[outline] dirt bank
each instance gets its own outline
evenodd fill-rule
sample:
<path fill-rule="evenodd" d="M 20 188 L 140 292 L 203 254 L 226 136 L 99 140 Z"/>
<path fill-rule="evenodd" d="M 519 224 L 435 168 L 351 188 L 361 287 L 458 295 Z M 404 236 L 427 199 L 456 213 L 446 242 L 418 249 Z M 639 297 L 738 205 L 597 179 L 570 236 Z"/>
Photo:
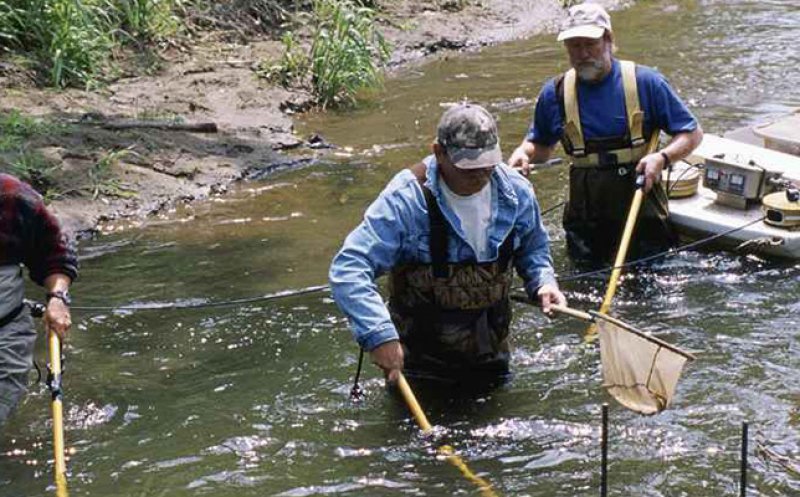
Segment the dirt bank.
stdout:
<path fill-rule="evenodd" d="M 14 75 L 0 74 L 0 108 L 70 123 L 63 134 L 35 137 L 28 145 L 53 162 L 63 164 L 56 177 L 65 194 L 56 198 L 51 205 L 68 231 L 79 236 L 135 224 L 180 202 L 192 201 L 223 193 L 230 183 L 252 175 L 289 167 L 303 160 L 280 153 L 291 148 L 307 155 L 325 153 L 294 133 L 291 115 L 309 108 L 310 95 L 271 86 L 252 71 L 261 60 L 279 58 L 283 45 L 275 41 L 230 42 L 226 33 L 214 32 L 187 50 L 174 49 L 165 54 L 166 62 L 157 75 L 124 78 L 98 92 L 15 89 Z M 565 14 L 560 0 L 507 0 L 466 2 L 466 7 L 456 7 L 460 2 L 384 1 L 379 23 L 393 49 L 390 64 L 391 71 L 445 52 L 469 50 L 546 31 L 554 31 Z M 103 125 L 129 120 L 192 123 L 214 123 L 218 131 L 202 133 L 177 129 L 168 130 L 143 127 L 109 129 Z M 608 0 L 601 3 L 616 8 L 630 2 Z M 86 171 L 95 171 L 91 184 L 86 184 Z"/>

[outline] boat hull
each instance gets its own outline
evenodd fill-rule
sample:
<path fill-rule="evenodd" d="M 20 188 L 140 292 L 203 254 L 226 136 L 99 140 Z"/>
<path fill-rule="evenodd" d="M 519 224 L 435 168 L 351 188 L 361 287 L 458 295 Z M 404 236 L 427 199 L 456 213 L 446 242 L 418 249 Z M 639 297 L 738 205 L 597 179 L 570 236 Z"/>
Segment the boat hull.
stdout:
<path fill-rule="evenodd" d="M 697 194 L 690 197 L 670 199 L 670 213 L 673 224 L 683 239 L 700 239 L 717 234 L 727 233 L 714 241 L 716 246 L 769 257 L 792 259 L 800 259 L 800 230 L 778 228 L 759 221 L 764 215 L 760 203 L 745 209 L 738 209 L 715 203 L 716 193 L 700 184 Z M 800 185 L 800 157 L 721 137 L 707 134 L 701 145 L 687 160 L 693 164 L 702 164 L 706 159 L 722 153 L 738 155 L 746 161 L 751 160 L 768 170 L 783 172 L 784 177 Z"/>

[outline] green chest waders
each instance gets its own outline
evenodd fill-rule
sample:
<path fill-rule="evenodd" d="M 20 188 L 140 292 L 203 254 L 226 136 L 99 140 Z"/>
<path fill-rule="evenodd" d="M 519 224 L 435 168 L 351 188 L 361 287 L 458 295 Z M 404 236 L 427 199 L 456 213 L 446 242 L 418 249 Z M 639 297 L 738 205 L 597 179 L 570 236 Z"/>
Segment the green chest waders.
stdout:
<path fill-rule="evenodd" d="M 568 197 L 563 220 L 569 253 L 575 259 L 597 264 L 613 260 L 619 243 L 635 188 L 635 168 L 639 161 L 647 152 L 648 137 L 643 134 L 644 114 L 640 108 L 635 75 L 635 64 L 628 61 L 621 61 L 628 129 L 625 136 L 585 140 L 579 114 L 577 91 L 577 78 L 574 69 L 567 72 L 556 84 L 557 94 L 563 96 L 561 109 L 564 122 L 563 147 L 572 158 Z M 636 238 L 631 250 L 631 258 L 664 250 L 674 242 L 674 235 L 668 220 L 668 199 L 662 183 L 656 183 L 646 197 L 636 229 Z"/>

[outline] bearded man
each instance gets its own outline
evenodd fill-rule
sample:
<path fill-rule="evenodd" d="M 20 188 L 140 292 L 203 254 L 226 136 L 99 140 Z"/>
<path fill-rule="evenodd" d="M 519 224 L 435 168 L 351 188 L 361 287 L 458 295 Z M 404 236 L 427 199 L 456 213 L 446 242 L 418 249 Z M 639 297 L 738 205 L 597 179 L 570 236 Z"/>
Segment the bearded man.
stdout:
<path fill-rule="evenodd" d="M 660 181 L 662 170 L 691 153 L 702 141 L 702 131 L 698 122 L 661 74 L 654 69 L 614 58 L 615 44 L 609 15 L 598 3 L 584 3 L 571 7 L 564 27 L 557 40 L 564 43 L 572 69 L 546 83 L 538 96 L 533 122 L 525 138 L 509 159 L 509 165 L 528 175 L 534 163 L 546 162 L 559 142 L 571 158 L 569 192 L 563 219 L 569 254 L 576 261 L 596 265 L 613 261 L 636 186 L 636 175 L 644 175 L 644 191 L 648 193 L 637 226 L 630 254 L 634 258 L 666 250 L 675 240 L 669 221 L 667 193 Z M 661 151 L 653 152 L 647 148 L 651 138 L 662 130 L 672 137 Z"/>

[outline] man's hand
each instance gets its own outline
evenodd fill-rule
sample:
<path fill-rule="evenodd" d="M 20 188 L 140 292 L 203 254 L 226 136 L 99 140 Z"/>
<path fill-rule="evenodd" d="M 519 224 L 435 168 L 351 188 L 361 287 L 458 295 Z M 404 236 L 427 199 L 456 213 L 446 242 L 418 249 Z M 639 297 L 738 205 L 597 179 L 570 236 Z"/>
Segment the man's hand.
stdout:
<path fill-rule="evenodd" d="M 548 315 L 552 315 L 551 305 L 556 304 L 554 305 L 566 306 L 567 302 L 566 298 L 556 285 L 552 284 L 545 284 L 538 289 L 537 294 L 541 306 L 544 313 Z"/>
<path fill-rule="evenodd" d="M 55 332 L 63 341 L 71 325 L 71 316 L 68 304 L 63 299 L 52 297 L 45 302 L 46 308 L 44 318 L 45 330 Z M 67 293 L 72 279 L 64 274 L 54 273 L 47 276 L 44 282 L 44 286 L 47 291 L 48 295 L 60 292 Z"/>
<path fill-rule="evenodd" d="M 68 331 L 71 326 L 71 315 L 68 306 L 61 300 L 57 298 L 51 298 L 47 304 L 46 311 L 44 317 L 45 330 L 54 332 L 63 340 L 66 336 Z"/>
<path fill-rule="evenodd" d="M 649 192 L 653 185 L 661 180 L 661 174 L 666 161 L 659 151 L 655 153 L 649 154 L 642 158 L 637 165 L 636 170 L 637 174 L 644 174 L 645 178 L 644 193 Z"/>
<path fill-rule="evenodd" d="M 508 165 L 514 169 L 518 170 L 522 175 L 527 177 L 533 169 L 530 163 L 530 159 L 527 153 L 522 146 L 518 146 L 512 154 L 508 161 Z"/>
<path fill-rule="evenodd" d="M 373 363 L 380 367 L 384 372 L 385 377 L 388 383 L 396 383 L 399 373 L 402 371 L 404 362 L 404 355 L 402 347 L 397 339 L 381 344 L 370 352 Z"/>

